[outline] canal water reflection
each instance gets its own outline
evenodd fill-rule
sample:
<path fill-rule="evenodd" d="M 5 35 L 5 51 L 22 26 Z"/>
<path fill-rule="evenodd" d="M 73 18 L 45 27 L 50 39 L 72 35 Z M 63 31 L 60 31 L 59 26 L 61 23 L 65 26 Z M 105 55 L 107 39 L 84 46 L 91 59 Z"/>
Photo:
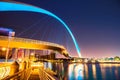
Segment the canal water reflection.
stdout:
<path fill-rule="evenodd" d="M 45 63 L 45 67 L 48 68 L 49 68 L 56 72 L 58 76 L 56 76 L 60 79 L 58 80 L 120 80 L 120 74 L 119 76 L 120 72 L 120 64 L 89 64 L 73 63 L 72 64 L 66 63 Z"/>

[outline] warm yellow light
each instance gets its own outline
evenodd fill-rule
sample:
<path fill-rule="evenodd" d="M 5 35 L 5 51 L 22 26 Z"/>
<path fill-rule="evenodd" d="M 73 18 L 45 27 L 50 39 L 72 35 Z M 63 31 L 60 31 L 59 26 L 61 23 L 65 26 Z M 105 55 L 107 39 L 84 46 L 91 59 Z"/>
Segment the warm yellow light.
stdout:
<path fill-rule="evenodd" d="M 31 55 L 34 55 L 34 53 L 31 53 Z"/>
<path fill-rule="evenodd" d="M 92 64 L 92 70 L 94 79 L 96 79 L 96 65 L 94 64 Z"/>
<path fill-rule="evenodd" d="M 21 63 L 22 59 L 21 58 L 18 59 Z"/>
<path fill-rule="evenodd" d="M 5 51 L 8 49 L 3 47 L 3 48 L 0 50 Z"/>
<path fill-rule="evenodd" d="M 31 67 L 32 66 L 33 67 L 38 67 L 43 66 L 43 63 L 41 63 L 35 62 L 37 63 L 32 63 Z"/>

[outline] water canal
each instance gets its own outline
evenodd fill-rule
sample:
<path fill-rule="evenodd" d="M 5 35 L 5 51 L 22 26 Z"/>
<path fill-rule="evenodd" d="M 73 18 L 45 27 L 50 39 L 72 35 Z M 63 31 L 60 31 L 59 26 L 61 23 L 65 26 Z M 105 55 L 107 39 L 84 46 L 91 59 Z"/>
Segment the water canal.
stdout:
<path fill-rule="evenodd" d="M 50 68 L 51 69 L 57 73 L 57 78 L 58 76 L 59 80 L 120 80 L 120 74 L 119 76 L 120 72 L 120 64 L 109 64 L 111 63 L 107 64 L 102 64 L 104 63 L 100 64 L 89 64 L 73 63 L 44 63 L 44 64 L 46 68 Z"/>

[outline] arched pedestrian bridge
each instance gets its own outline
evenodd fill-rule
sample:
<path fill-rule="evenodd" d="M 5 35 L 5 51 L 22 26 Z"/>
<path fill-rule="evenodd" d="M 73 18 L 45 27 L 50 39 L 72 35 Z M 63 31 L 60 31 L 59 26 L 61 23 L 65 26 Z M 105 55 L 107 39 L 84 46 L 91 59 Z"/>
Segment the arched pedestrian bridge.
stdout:
<path fill-rule="evenodd" d="M 4 47 L 15 48 L 31 49 L 40 50 L 51 50 L 56 51 L 65 56 L 65 57 L 69 57 L 69 55 L 67 51 L 64 46 L 57 44 L 49 42 L 42 41 L 30 39 L 24 38 L 12 37 L 4 36 L 0 36 L 0 46 Z"/>

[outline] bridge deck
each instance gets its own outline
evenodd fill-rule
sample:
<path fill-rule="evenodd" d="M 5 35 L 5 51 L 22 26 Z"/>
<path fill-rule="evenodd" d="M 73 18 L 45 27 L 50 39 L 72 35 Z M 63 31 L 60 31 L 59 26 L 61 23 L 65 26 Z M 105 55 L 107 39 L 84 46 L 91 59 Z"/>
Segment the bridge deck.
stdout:
<path fill-rule="evenodd" d="M 9 44 L 9 48 L 12 48 L 21 49 L 19 48 L 23 49 L 27 49 L 42 50 L 51 50 L 56 51 L 63 55 L 67 57 L 69 57 L 69 55 L 65 47 L 61 45 L 49 42 L 42 41 L 30 39 L 22 38 L 12 37 L 8 38 L 7 36 L 0 36 L 0 47 L 3 47 L 8 48 L 8 44 Z"/>
<path fill-rule="evenodd" d="M 40 80 L 39 75 L 39 69 L 35 69 L 33 70 L 32 70 L 31 74 L 28 80 Z"/>

